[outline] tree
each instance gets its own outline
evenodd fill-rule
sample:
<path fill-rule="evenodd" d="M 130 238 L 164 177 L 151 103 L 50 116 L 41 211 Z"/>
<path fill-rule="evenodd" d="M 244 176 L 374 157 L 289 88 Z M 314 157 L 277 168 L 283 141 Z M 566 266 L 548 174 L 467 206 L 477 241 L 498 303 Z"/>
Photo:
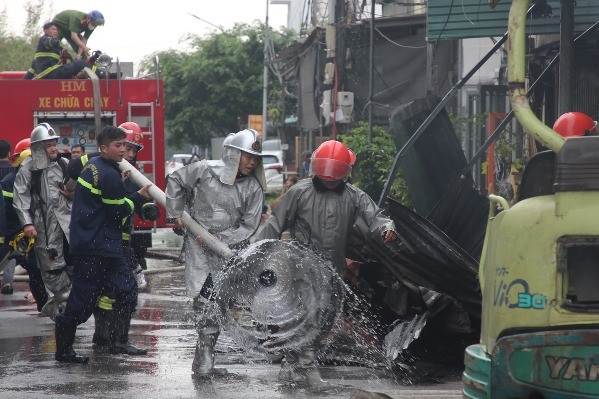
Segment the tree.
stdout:
<path fill-rule="evenodd" d="M 368 139 L 368 124 L 360 121 L 357 126 L 346 133 L 338 135 L 339 140 L 355 152 L 356 156 L 356 162 L 353 175 L 353 183 L 364 191 L 376 201 L 378 201 L 397 151 L 392 137 L 386 130 L 379 126 L 373 126 L 372 143 Z M 388 194 L 404 205 L 410 207 L 411 202 L 407 186 L 399 170 Z"/>
<path fill-rule="evenodd" d="M 211 137 L 222 136 L 240 129 L 240 119 L 247 114 L 262 114 L 263 71 L 264 59 L 264 25 L 256 22 L 254 25 L 236 24 L 233 28 L 202 37 L 195 36 L 190 39 L 192 50 L 188 52 L 173 50 L 157 53 L 160 60 L 165 89 L 165 125 L 168 132 L 167 143 L 180 149 L 184 143 L 193 143 L 199 145 L 209 145 Z M 270 36 L 276 51 L 292 40 L 292 31 L 282 32 L 271 31 Z M 144 59 L 141 65 L 141 74 L 151 73 L 153 67 L 152 56 Z M 273 91 L 280 90 L 280 83 L 269 74 L 269 86 Z"/>
<path fill-rule="evenodd" d="M 34 56 L 37 40 L 40 35 L 41 29 L 39 22 L 44 5 L 44 0 L 39 0 L 35 1 L 27 1 L 23 6 L 27 14 L 25 27 L 22 36 L 14 36 L 9 33 L 8 28 L 8 17 L 6 9 L 0 13 L 0 54 L 3 54 L 0 58 L 0 70 L 5 71 L 23 71 L 28 69 Z"/>

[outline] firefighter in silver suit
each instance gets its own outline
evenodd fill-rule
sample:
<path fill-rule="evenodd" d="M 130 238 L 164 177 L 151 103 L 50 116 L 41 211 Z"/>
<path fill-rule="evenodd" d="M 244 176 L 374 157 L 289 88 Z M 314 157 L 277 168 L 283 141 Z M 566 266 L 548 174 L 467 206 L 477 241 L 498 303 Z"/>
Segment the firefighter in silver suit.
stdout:
<path fill-rule="evenodd" d="M 232 133 L 225 139 L 222 160 L 205 160 L 190 164 L 172 173 L 168 178 L 166 192 L 166 205 L 167 217 L 172 220 L 177 228 L 182 227 L 181 216 L 185 210 L 204 228 L 231 248 L 238 249 L 247 244 L 258 228 L 262 213 L 264 198 L 263 192 L 266 186 L 261 156 L 261 141 L 257 132 L 251 129 L 246 129 L 236 133 Z M 194 299 L 194 311 L 198 313 L 198 339 L 192 369 L 194 375 L 200 376 L 226 372 L 226 370 L 214 368 L 214 347 L 220 332 L 219 324 L 215 316 L 206 311 L 206 305 L 211 296 L 211 287 L 212 279 L 216 279 L 224 264 L 224 260 L 203 245 L 201 239 L 185 234 L 186 262 L 185 275 L 187 294 Z"/>
<path fill-rule="evenodd" d="M 72 280 L 73 265 L 70 261 L 68 246 L 69 226 L 71 216 L 73 181 L 68 179 L 66 171 L 67 160 L 60 157 L 57 145 L 58 135 L 48 123 L 41 123 L 31 132 L 31 156 L 24 160 L 15 178 L 13 203 L 26 237 L 36 237 L 35 252 L 44 283 L 52 295 L 42 310 L 42 314 L 54 318 L 59 311 L 64 308 Z"/>

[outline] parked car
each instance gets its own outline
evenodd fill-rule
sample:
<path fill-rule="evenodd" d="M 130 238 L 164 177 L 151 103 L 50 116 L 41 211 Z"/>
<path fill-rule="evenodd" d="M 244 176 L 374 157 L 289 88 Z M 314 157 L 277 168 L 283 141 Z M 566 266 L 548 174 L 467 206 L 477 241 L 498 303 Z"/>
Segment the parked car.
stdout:
<path fill-rule="evenodd" d="M 263 163 L 267 186 L 266 192 L 274 192 L 282 190 L 284 182 L 284 165 L 282 157 L 282 151 L 274 151 L 262 150 L 262 157 Z"/>
<path fill-rule="evenodd" d="M 165 171 L 165 175 L 167 176 L 176 170 L 188 164 L 192 157 L 192 154 L 174 154 L 169 161 L 166 162 Z"/>

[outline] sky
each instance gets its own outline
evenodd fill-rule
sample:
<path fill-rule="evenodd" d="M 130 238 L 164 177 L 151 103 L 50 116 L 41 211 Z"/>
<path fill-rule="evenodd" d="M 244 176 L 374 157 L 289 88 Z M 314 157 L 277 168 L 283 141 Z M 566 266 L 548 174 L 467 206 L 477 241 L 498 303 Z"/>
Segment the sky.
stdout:
<path fill-rule="evenodd" d="M 121 62 L 134 62 L 136 67 L 140 59 L 156 51 L 172 49 L 186 49 L 179 41 L 188 33 L 203 35 L 219 31 L 218 27 L 229 28 L 238 22 L 251 23 L 256 20 L 264 22 L 266 17 L 267 0 L 228 0 L 224 1 L 206 0 L 147 0 L 143 1 L 139 0 L 45 0 L 40 26 L 40 36 L 42 32 L 41 25 L 52 18 L 58 12 L 69 9 L 73 9 L 86 12 L 96 9 L 103 13 L 106 23 L 95 31 L 88 41 L 88 45 L 92 50 L 99 50 L 110 55 L 114 61 L 118 57 Z M 26 15 L 24 7 L 26 0 L 0 0 L 0 10 L 7 10 L 10 31 L 17 35 L 22 34 Z M 287 5 L 268 5 L 270 27 L 277 28 L 287 24 Z M 202 19 L 194 18 L 192 14 Z"/>

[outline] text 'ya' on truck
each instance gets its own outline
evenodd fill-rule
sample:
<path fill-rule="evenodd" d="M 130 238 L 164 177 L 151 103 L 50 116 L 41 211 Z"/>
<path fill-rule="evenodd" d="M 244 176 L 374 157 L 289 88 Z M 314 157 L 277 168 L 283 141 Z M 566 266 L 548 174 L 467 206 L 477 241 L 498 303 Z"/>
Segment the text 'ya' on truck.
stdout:
<path fill-rule="evenodd" d="M 26 72 L 0 72 L 0 123 L 2 127 L 1 137 L 8 140 L 13 148 L 21 139 L 28 138 L 36 125 L 43 122 L 49 123 L 55 130 L 58 135 L 58 145 L 60 152 L 68 156 L 72 145 L 82 145 L 88 153 L 97 151 L 96 135 L 103 126 L 110 125 L 117 126 L 126 121 L 132 121 L 139 125 L 143 133 L 143 150 L 138 153 L 136 167 L 151 181 L 164 191 L 165 186 L 165 156 L 163 82 L 156 73 L 155 78 L 121 78 L 120 65 L 117 65 L 118 73 L 103 73 L 104 78 L 100 79 L 93 73 L 88 73 L 89 79 L 34 79 L 30 80 L 22 79 Z M 160 217 L 156 222 L 142 220 L 136 216 L 135 221 L 136 232 L 146 232 L 157 227 L 165 227 L 165 211 L 161 208 Z"/>
<path fill-rule="evenodd" d="M 599 398 L 599 135 L 570 137 L 566 139 L 540 121 L 531 109 L 526 94 L 525 66 L 527 11 L 529 0 L 513 0 L 510 11 L 508 35 L 508 79 L 512 108 L 522 128 L 550 151 L 541 152 L 530 159 L 523 173 L 517 202 L 510 206 L 506 200 L 497 196 L 490 196 L 491 207 L 480 265 L 479 276 L 483 299 L 480 343 L 466 348 L 463 393 L 464 398 L 523 399 L 564 399 Z M 497 212 L 495 204 L 501 204 L 502 211 Z"/>

